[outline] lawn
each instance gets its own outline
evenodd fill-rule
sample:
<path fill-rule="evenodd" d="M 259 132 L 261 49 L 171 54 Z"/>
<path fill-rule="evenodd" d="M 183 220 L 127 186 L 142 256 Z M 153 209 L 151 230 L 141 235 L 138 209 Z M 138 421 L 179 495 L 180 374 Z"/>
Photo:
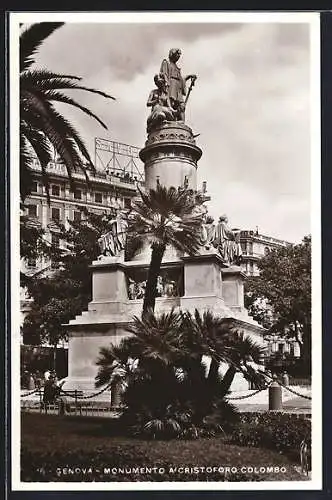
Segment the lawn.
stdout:
<path fill-rule="evenodd" d="M 297 471 L 293 462 L 281 453 L 260 448 L 243 447 L 227 443 L 227 439 L 218 437 L 207 439 L 159 441 L 151 441 L 120 436 L 116 421 L 106 419 L 30 414 L 22 414 L 22 434 L 21 481 L 89 481 L 231 481 L 304 480 L 305 476 Z M 274 469 L 268 471 L 268 466 Z"/>

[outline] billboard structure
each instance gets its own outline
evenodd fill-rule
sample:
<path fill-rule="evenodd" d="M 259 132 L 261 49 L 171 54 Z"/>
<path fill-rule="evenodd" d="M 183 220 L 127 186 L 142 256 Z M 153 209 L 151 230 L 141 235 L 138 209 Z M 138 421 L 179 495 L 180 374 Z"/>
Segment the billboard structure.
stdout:
<path fill-rule="evenodd" d="M 95 138 L 95 165 L 97 170 L 105 172 L 112 175 L 130 176 L 133 179 L 137 178 L 137 181 L 144 182 L 144 168 L 139 156 L 139 152 L 140 148 L 127 144 L 100 138 Z"/>

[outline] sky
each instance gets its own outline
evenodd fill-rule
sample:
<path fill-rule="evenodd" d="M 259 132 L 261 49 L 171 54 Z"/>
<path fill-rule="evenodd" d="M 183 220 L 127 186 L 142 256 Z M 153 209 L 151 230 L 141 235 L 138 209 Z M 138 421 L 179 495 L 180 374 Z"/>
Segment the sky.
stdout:
<path fill-rule="evenodd" d="M 61 111 L 76 125 L 94 158 L 94 137 L 101 137 L 142 147 L 146 139 L 146 119 L 149 112 L 146 103 L 150 91 L 154 86 L 153 77 L 159 70 L 161 62 L 173 46 L 181 48 L 182 56 L 179 62 L 183 75 L 195 73 L 198 77 L 187 107 L 186 122 L 198 136 L 196 140 L 203 153 L 198 168 L 198 186 L 205 179 L 211 200 L 208 204 L 209 213 L 216 218 L 225 212 L 232 227 L 251 230 L 259 229 L 259 233 L 297 243 L 310 231 L 310 33 L 309 24 L 259 23 L 132 23 L 68 23 L 53 33 L 40 48 L 36 57 L 36 65 L 56 72 L 81 76 L 84 85 L 105 91 L 115 97 L 115 101 L 78 91 L 73 94 L 80 103 L 88 107 L 107 124 L 107 131 L 90 118 L 66 105 L 61 105 Z"/>

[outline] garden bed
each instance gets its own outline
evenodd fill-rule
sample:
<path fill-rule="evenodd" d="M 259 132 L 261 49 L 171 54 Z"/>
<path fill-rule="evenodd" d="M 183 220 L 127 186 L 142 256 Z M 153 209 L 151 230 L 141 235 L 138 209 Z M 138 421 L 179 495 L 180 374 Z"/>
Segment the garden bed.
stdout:
<path fill-rule="evenodd" d="M 120 436 L 116 421 L 106 422 L 104 419 L 31 414 L 22 414 L 22 435 L 21 480 L 26 482 L 49 481 L 65 482 L 98 481 L 235 481 L 304 480 L 305 476 L 298 472 L 295 468 L 296 463 L 283 454 L 260 447 L 239 446 L 228 442 L 226 438 L 218 437 L 207 439 L 159 441 L 151 441 Z"/>

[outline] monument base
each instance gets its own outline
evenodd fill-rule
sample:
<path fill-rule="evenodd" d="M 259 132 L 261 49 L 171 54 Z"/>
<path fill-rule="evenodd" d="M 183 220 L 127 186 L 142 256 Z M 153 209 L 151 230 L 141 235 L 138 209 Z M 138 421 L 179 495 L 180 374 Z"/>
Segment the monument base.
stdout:
<path fill-rule="evenodd" d="M 94 382 L 99 368 L 96 363 L 102 347 L 107 347 L 111 344 L 118 345 L 122 339 L 129 335 L 127 328 L 135 316 L 140 317 L 144 299 L 130 299 L 128 292 L 128 276 L 134 276 L 138 273 L 147 273 L 149 262 L 135 261 L 123 262 L 106 257 L 92 263 L 93 300 L 88 304 L 88 309 L 67 324 L 69 335 L 69 373 L 64 389 L 76 389 L 91 393 L 96 391 Z M 182 295 L 169 297 L 165 296 L 156 298 L 155 313 L 169 312 L 172 308 L 176 311 L 188 311 L 192 313 L 197 309 L 201 314 L 205 311 L 210 311 L 219 317 L 232 318 L 236 326 L 259 344 L 264 345 L 262 334 L 264 329 L 248 315 L 243 303 L 243 281 L 245 276 L 239 267 L 226 267 L 215 251 L 192 257 L 187 256 L 170 261 L 163 261 L 161 272 L 176 272 L 183 285 Z M 242 377 L 235 377 L 236 390 L 248 389 L 248 382 Z"/>

